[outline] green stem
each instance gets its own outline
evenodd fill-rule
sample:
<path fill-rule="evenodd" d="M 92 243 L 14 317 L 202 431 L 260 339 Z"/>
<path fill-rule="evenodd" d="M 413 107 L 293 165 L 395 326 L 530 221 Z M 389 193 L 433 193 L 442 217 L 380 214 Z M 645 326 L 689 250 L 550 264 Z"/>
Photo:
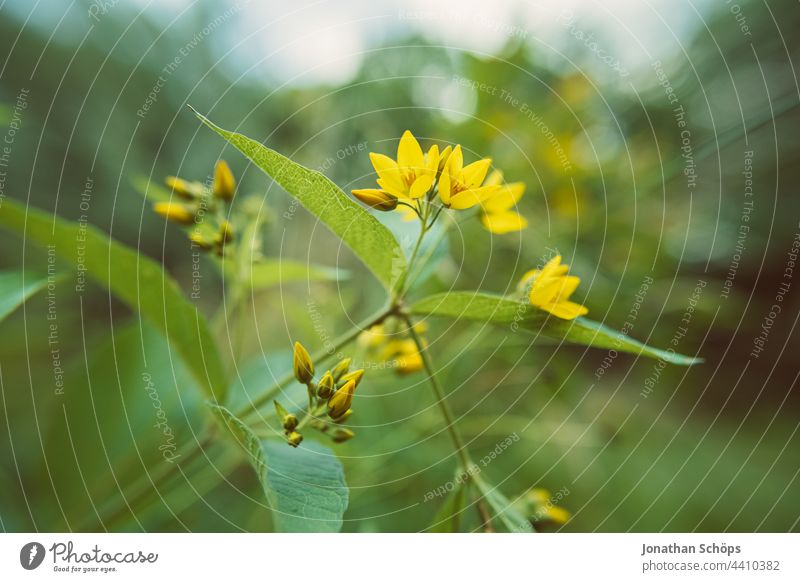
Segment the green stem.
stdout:
<path fill-rule="evenodd" d="M 356 339 L 362 332 L 382 322 L 397 311 L 392 305 L 367 318 L 348 331 L 337 337 L 333 342 L 332 348 L 323 349 L 311 355 L 311 360 L 316 364 L 323 362 L 338 352 L 345 346 Z M 237 417 L 244 419 L 248 417 L 264 405 L 268 403 L 295 379 L 292 371 L 283 377 L 270 389 L 256 398 L 244 408 L 236 413 Z"/>
<path fill-rule="evenodd" d="M 457 430 L 452 413 L 448 404 L 447 405 L 446 397 L 435 375 L 432 363 L 424 345 L 418 333 L 414 330 L 413 323 L 408 315 L 403 314 L 403 318 L 407 324 L 409 332 L 416 345 L 418 350 L 421 355 L 424 367 L 430 384 L 434 392 L 438 405 L 446 424 L 446 428 L 454 446 L 463 470 L 466 472 L 472 464 L 468 451 L 459 432 Z"/>

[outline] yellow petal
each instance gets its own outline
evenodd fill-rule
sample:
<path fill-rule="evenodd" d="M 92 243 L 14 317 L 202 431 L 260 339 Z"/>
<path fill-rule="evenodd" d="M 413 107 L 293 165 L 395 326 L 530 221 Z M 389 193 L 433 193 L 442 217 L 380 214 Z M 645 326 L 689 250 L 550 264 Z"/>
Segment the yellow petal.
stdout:
<path fill-rule="evenodd" d="M 498 186 L 487 186 L 463 191 L 451 196 L 451 200 L 450 207 L 456 209 L 466 209 L 482 203 L 497 192 Z"/>
<path fill-rule="evenodd" d="M 404 186 L 399 190 L 391 181 L 383 179 L 378 179 L 377 182 L 381 189 L 399 198 L 408 199 L 408 192 Z"/>
<path fill-rule="evenodd" d="M 483 205 L 485 211 L 491 213 L 498 213 L 509 209 L 515 206 L 524 193 L 525 188 L 525 184 L 521 182 L 515 183 L 502 186 L 496 194 L 488 199 Z"/>
<path fill-rule="evenodd" d="M 418 142 L 411 132 L 406 130 L 401 138 L 398 148 L 397 163 L 402 168 L 410 168 L 420 170 L 425 169 L 425 162 L 422 150 Z"/>
<path fill-rule="evenodd" d="M 556 271 L 560 270 L 559 267 L 567 267 L 566 265 L 562 266 L 560 265 L 561 261 L 561 255 L 554 255 L 545 265 L 542 269 L 541 277 L 550 277 L 555 275 Z"/>
<path fill-rule="evenodd" d="M 503 174 L 501 170 L 496 170 L 491 171 L 493 172 L 485 179 L 483 186 L 502 185 L 503 179 Z"/>
<path fill-rule="evenodd" d="M 426 174 L 430 175 L 434 178 L 439 166 L 439 157 L 440 159 L 439 149 L 437 145 L 430 146 L 431 147 L 426 155 Z"/>
<path fill-rule="evenodd" d="M 460 176 L 463 166 L 463 153 L 460 145 L 457 144 L 448 158 L 447 169 L 452 177 Z"/>
<path fill-rule="evenodd" d="M 561 287 L 555 300 L 558 302 L 563 301 L 567 301 L 572 294 L 577 288 L 580 282 L 580 278 L 576 276 L 565 276 L 560 278 L 561 282 Z"/>
<path fill-rule="evenodd" d="M 490 166 L 491 166 L 491 158 L 485 158 L 472 163 L 463 168 L 460 175 L 460 178 L 463 184 L 468 188 L 476 188 L 482 184 Z"/>
<path fill-rule="evenodd" d="M 481 217 L 482 223 L 486 229 L 495 234 L 504 234 L 521 230 L 527 227 L 528 223 L 526 219 L 514 211 L 508 211 L 499 213 L 484 213 Z"/>
<path fill-rule="evenodd" d="M 451 180 L 450 175 L 447 169 L 443 170 L 439 179 L 438 188 L 438 195 L 444 205 L 449 207 L 451 200 Z"/>
<path fill-rule="evenodd" d="M 405 205 L 398 205 L 395 210 L 401 214 L 402 221 L 408 222 L 412 221 L 417 218 L 417 214 L 415 213 L 413 209 Z"/>
<path fill-rule="evenodd" d="M 380 179 L 392 190 L 404 190 L 404 184 L 400 170 L 397 163 L 389 157 L 382 154 L 371 152 L 369 155 L 373 166 Z"/>
<path fill-rule="evenodd" d="M 439 157 L 439 161 L 438 170 L 441 171 L 443 170 L 448 161 L 452 151 L 452 146 L 448 145 L 441 152 Z"/>
<path fill-rule="evenodd" d="M 534 281 L 529 293 L 529 300 L 532 305 L 544 308 L 544 306 L 553 302 L 560 289 L 561 283 L 559 279 L 549 278 L 543 279 L 540 274 Z"/>
<path fill-rule="evenodd" d="M 424 175 L 417 178 L 409 191 L 410 198 L 415 199 L 419 198 L 426 194 L 431 187 L 434 179 L 433 176 L 428 175 Z"/>
<path fill-rule="evenodd" d="M 588 309 L 582 305 L 569 301 L 564 302 L 541 305 L 540 308 L 559 318 L 567 320 L 571 320 L 588 313 Z"/>

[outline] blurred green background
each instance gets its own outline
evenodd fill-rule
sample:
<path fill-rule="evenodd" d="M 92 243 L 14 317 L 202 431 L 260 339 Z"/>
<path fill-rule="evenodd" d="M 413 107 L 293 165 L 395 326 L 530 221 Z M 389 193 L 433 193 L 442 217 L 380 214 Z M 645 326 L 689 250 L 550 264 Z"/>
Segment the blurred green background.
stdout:
<path fill-rule="evenodd" d="M 84 213 L 90 223 L 162 263 L 188 291 L 191 285 L 191 253 L 183 234 L 155 215 L 133 184 L 173 174 L 204 181 L 219 156 L 231 162 L 242 192 L 260 197 L 269 211 L 264 253 L 348 269 L 349 280 L 288 284 L 255 296 L 233 388 L 256 392 L 289 367 L 291 340 L 300 339 L 313 349 L 382 303 L 381 289 L 339 243 L 265 176 L 201 125 L 185 107 L 189 103 L 225 128 L 234 128 L 331 177 L 341 188 L 370 187 L 374 178 L 366 151 L 393 154 L 401 132 L 409 128 L 424 142 L 461 143 L 468 159 L 490 155 L 509 180 L 528 183 L 519 209 L 531 223 L 522 233 L 491 237 L 476 221 L 464 222 L 449 237 L 449 252 L 416 295 L 454 288 L 509 292 L 522 274 L 557 249 L 583 281 L 578 293 L 594 318 L 652 344 L 704 357 L 706 364 L 688 369 L 582 347 L 548 345 L 487 327 L 431 320 L 428 338 L 461 429 L 477 459 L 515 432 L 521 439 L 485 468 L 486 476 L 511 497 L 533 486 L 570 492 L 560 503 L 574 514 L 564 531 L 785 531 L 798 529 L 797 319 L 799 281 L 793 281 L 759 357 L 750 355 L 787 268 L 787 254 L 800 229 L 799 164 L 798 5 L 787 1 L 769 3 L 570 3 L 548 8 L 512 1 L 473 12 L 448 1 L 432 9 L 421 4 L 297 3 L 284 8 L 244 2 L 77 2 L 55 8 L 7 1 L 0 10 L 2 133 L 14 132 L 1 194 L 77 221 Z M 150 372 L 178 441 L 191 443 L 207 420 L 194 382 L 162 338 L 114 298 L 95 285 L 76 295 L 70 270 L 56 300 L 66 390 L 55 396 L 46 295 L 37 295 L 3 323 L 0 338 L 0 524 L 3 530 L 258 531 L 271 529 L 255 478 L 231 446 L 216 444 L 163 487 L 128 488 L 163 462 L 142 370 Z M 437 509 L 423 495 L 450 479 L 456 462 L 422 375 L 399 377 L 388 370 L 369 370 L 357 403 L 356 438 L 338 448 L 352 492 L 344 531 L 419 531 Z M 2 268 L 46 271 L 46 255 L 2 231 Z M 224 285 L 205 262 L 200 309 L 212 314 L 224 299 Z M 121 492 L 147 502 L 110 520 L 100 519 L 104 507 L 125 506 Z M 229 354 L 231 342 L 223 325 L 218 338 Z M 89 210 L 79 205 L 89 183 Z"/>

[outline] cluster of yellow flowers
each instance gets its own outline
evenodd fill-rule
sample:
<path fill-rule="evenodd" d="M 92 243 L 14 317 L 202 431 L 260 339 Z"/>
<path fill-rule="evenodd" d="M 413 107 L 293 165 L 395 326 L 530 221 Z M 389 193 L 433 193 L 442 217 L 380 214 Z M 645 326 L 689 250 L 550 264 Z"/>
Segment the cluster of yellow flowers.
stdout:
<path fill-rule="evenodd" d="M 419 371 L 423 368 L 423 360 L 415 341 L 411 337 L 398 338 L 387 330 L 385 324 L 378 324 L 360 334 L 358 340 L 359 345 L 363 348 L 375 359 L 388 364 L 397 374 L 402 375 L 410 374 Z M 427 326 L 423 321 L 414 325 L 414 329 L 419 335 L 427 331 Z"/>
<path fill-rule="evenodd" d="M 363 378 L 364 370 L 358 369 L 350 372 L 351 358 L 345 358 L 323 374 L 318 382 L 314 382 L 315 370 L 313 362 L 308 352 L 300 342 L 294 342 L 293 371 L 295 378 L 298 382 L 307 386 L 309 401 L 308 407 L 302 419 L 289 412 L 278 402 L 274 402 L 277 415 L 281 421 L 287 443 L 296 448 L 303 440 L 301 429 L 307 425 L 327 435 L 336 443 L 341 443 L 351 439 L 355 434 L 352 430 L 338 426 L 332 427 L 331 423 L 340 425 L 350 418 L 353 412 L 351 407 L 355 390 Z M 331 421 L 326 421 L 323 417 L 326 413 Z"/>
<path fill-rule="evenodd" d="M 188 235 L 193 245 L 203 250 L 215 250 L 218 255 L 222 255 L 226 244 L 234 239 L 234 228 L 227 219 L 223 208 L 217 202 L 222 202 L 223 206 L 228 204 L 235 198 L 236 182 L 228 164 L 223 160 L 219 160 L 215 166 L 212 184 L 210 188 L 198 181 L 190 181 L 174 176 L 169 176 L 164 180 L 176 200 L 156 202 L 153 206 L 154 212 L 177 224 L 193 227 Z"/>
<path fill-rule="evenodd" d="M 431 206 L 436 204 L 434 219 L 443 208 L 464 210 L 479 206 L 481 210 L 481 221 L 485 228 L 494 233 L 500 234 L 522 230 L 527 226 L 527 220 L 513 209 L 523 194 L 525 186 L 521 182 L 505 185 L 501 171 L 495 171 L 487 176 L 493 160 L 486 158 L 465 165 L 461 145 L 447 146 L 440 152 L 438 145 L 432 145 L 425 154 L 417 140 L 408 129 L 400 139 L 395 160 L 385 155 L 372 152 L 369 157 L 378 176 L 379 189 L 358 189 L 352 191 L 353 195 L 368 206 L 381 211 L 399 210 L 407 220 L 418 217 L 424 221 L 430 216 Z"/>
<path fill-rule="evenodd" d="M 380 153 L 370 152 L 370 159 L 378 177 L 378 189 L 353 189 L 352 194 L 363 203 L 377 210 L 401 212 L 406 220 L 421 219 L 424 231 L 436 220 L 443 209 L 465 210 L 478 206 L 482 225 L 492 233 L 503 234 L 522 230 L 528 226 L 528 221 L 514 209 L 526 190 L 523 182 L 505 183 L 500 169 L 489 172 L 493 160 L 484 158 L 465 165 L 461 145 L 447 146 L 442 150 L 435 143 L 425 153 L 411 132 L 406 130 L 400 139 L 396 160 Z M 543 268 L 528 271 L 519 283 L 530 304 L 562 319 L 571 320 L 588 313 L 587 307 L 568 300 L 580 283 L 579 277 L 567 275 L 568 265 L 561 265 L 561 255 L 552 258 Z M 411 340 L 394 340 L 376 343 L 373 337 L 373 345 L 382 345 L 384 361 L 394 357 L 405 366 L 399 370 L 417 371 L 421 365 L 419 355 Z M 371 335 L 380 336 L 384 330 L 377 330 Z"/>

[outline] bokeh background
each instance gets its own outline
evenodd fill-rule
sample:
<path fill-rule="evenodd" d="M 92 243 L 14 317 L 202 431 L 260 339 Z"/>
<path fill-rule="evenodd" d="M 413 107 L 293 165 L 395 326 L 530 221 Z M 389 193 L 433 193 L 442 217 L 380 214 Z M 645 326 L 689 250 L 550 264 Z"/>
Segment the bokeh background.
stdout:
<path fill-rule="evenodd" d="M 593 318 L 619 330 L 629 320 L 631 336 L 707 360 L 689 369 L 583 347 L 549 345 L 487 327 L 431 320 L 428 338 L 461 430 L 478 459 L 511 434 L 520 438 L 483 471 L 511 497 L 533 486 L 568 491 L 560 503 L 574 514 L 564 531 L 797 531 L 800 514 L 797 331 L 800 273 L 786 277 L 793 242 L 800 234 L 798 36 L 800 12 L 796 2 L 731 1 L 401 2 L 117 1 L 38 3 L 11 0 L 0 7 L 0 133 L 12 136 L 1 194 L 72 220 L 81 218 L 158 261 L 189 291 L 193 259 L 183 234 L 155 215 L 138 190 L 171 174 L 204 181 L 220 156 L 230 161 L 244 194 L 256 195 L 268 208 L 265 254 L 345 268 L 352 276 L 333 282 L 301 282 L 269 289 L 254 296 L 241 347 L 236 347 L 236 390 L 254 393 L 291 365 L 289 347 L 295 338 L 314 348 L 382 303 L 381 289 L 308 213 L 292 210 L 289 196 L 198 122 L 185 105 L 190 104 L 224 127 L 242 131 L 308 166 L 320 169 L 345 189 L 369 186 L 374 178 L 366 151 L 393 153 L 402 130 L 411 129 L 420 139 L 462 144 L 469 158 L 491 156 L 509 179 L 528 183 L 519 209 L 531 223 L 522 233 L 491 237 L 476 221 L 460 223 L 434 273 L 416 294 L 456 288 L 508 292 L 524 272 L 557 250 L 584 280 L 578 293 Z M 3 323 L 0 338 L 0 527 L 6 531 L 90 529 L 116 531 L 268 531 L 271 526 L 254 477 L 233 448 L 215 444 L 166 484 L 154 488 L 145 478 L 163 461 L 142 369 L 151 374 L 172 427 L 181 443 L 196 438 L 207 417 L 192 379 L 158 334 L 99 286 L 75 294 L 68 282 L 56 296 L 65 394 L 55 394 L 46 295 L 36 296 Z M 424 378 L 370 369 L 358 402 L 357 438 L 339 447 L 352 491 L 344 531 L 418 531 L 425 528 L 440 501 L 424 502 L 425 493 L 450 480 L 455 461 Z M 2 231 L 1 268 L 47 270 L 47 255 Z M 205 262 L 200 308 L 210 314 L 225 300 L 225 285 Z M 135 508 L 105 520 L 103 508 L 125 505 L 136 499 Z M 788 283 L 779 315 L 769 318 L 782 282 Z M 767 337 L 763 351 L 752 354 L 757 337 Z M 218 339 L 231 352 L 225 325 Z"/>

